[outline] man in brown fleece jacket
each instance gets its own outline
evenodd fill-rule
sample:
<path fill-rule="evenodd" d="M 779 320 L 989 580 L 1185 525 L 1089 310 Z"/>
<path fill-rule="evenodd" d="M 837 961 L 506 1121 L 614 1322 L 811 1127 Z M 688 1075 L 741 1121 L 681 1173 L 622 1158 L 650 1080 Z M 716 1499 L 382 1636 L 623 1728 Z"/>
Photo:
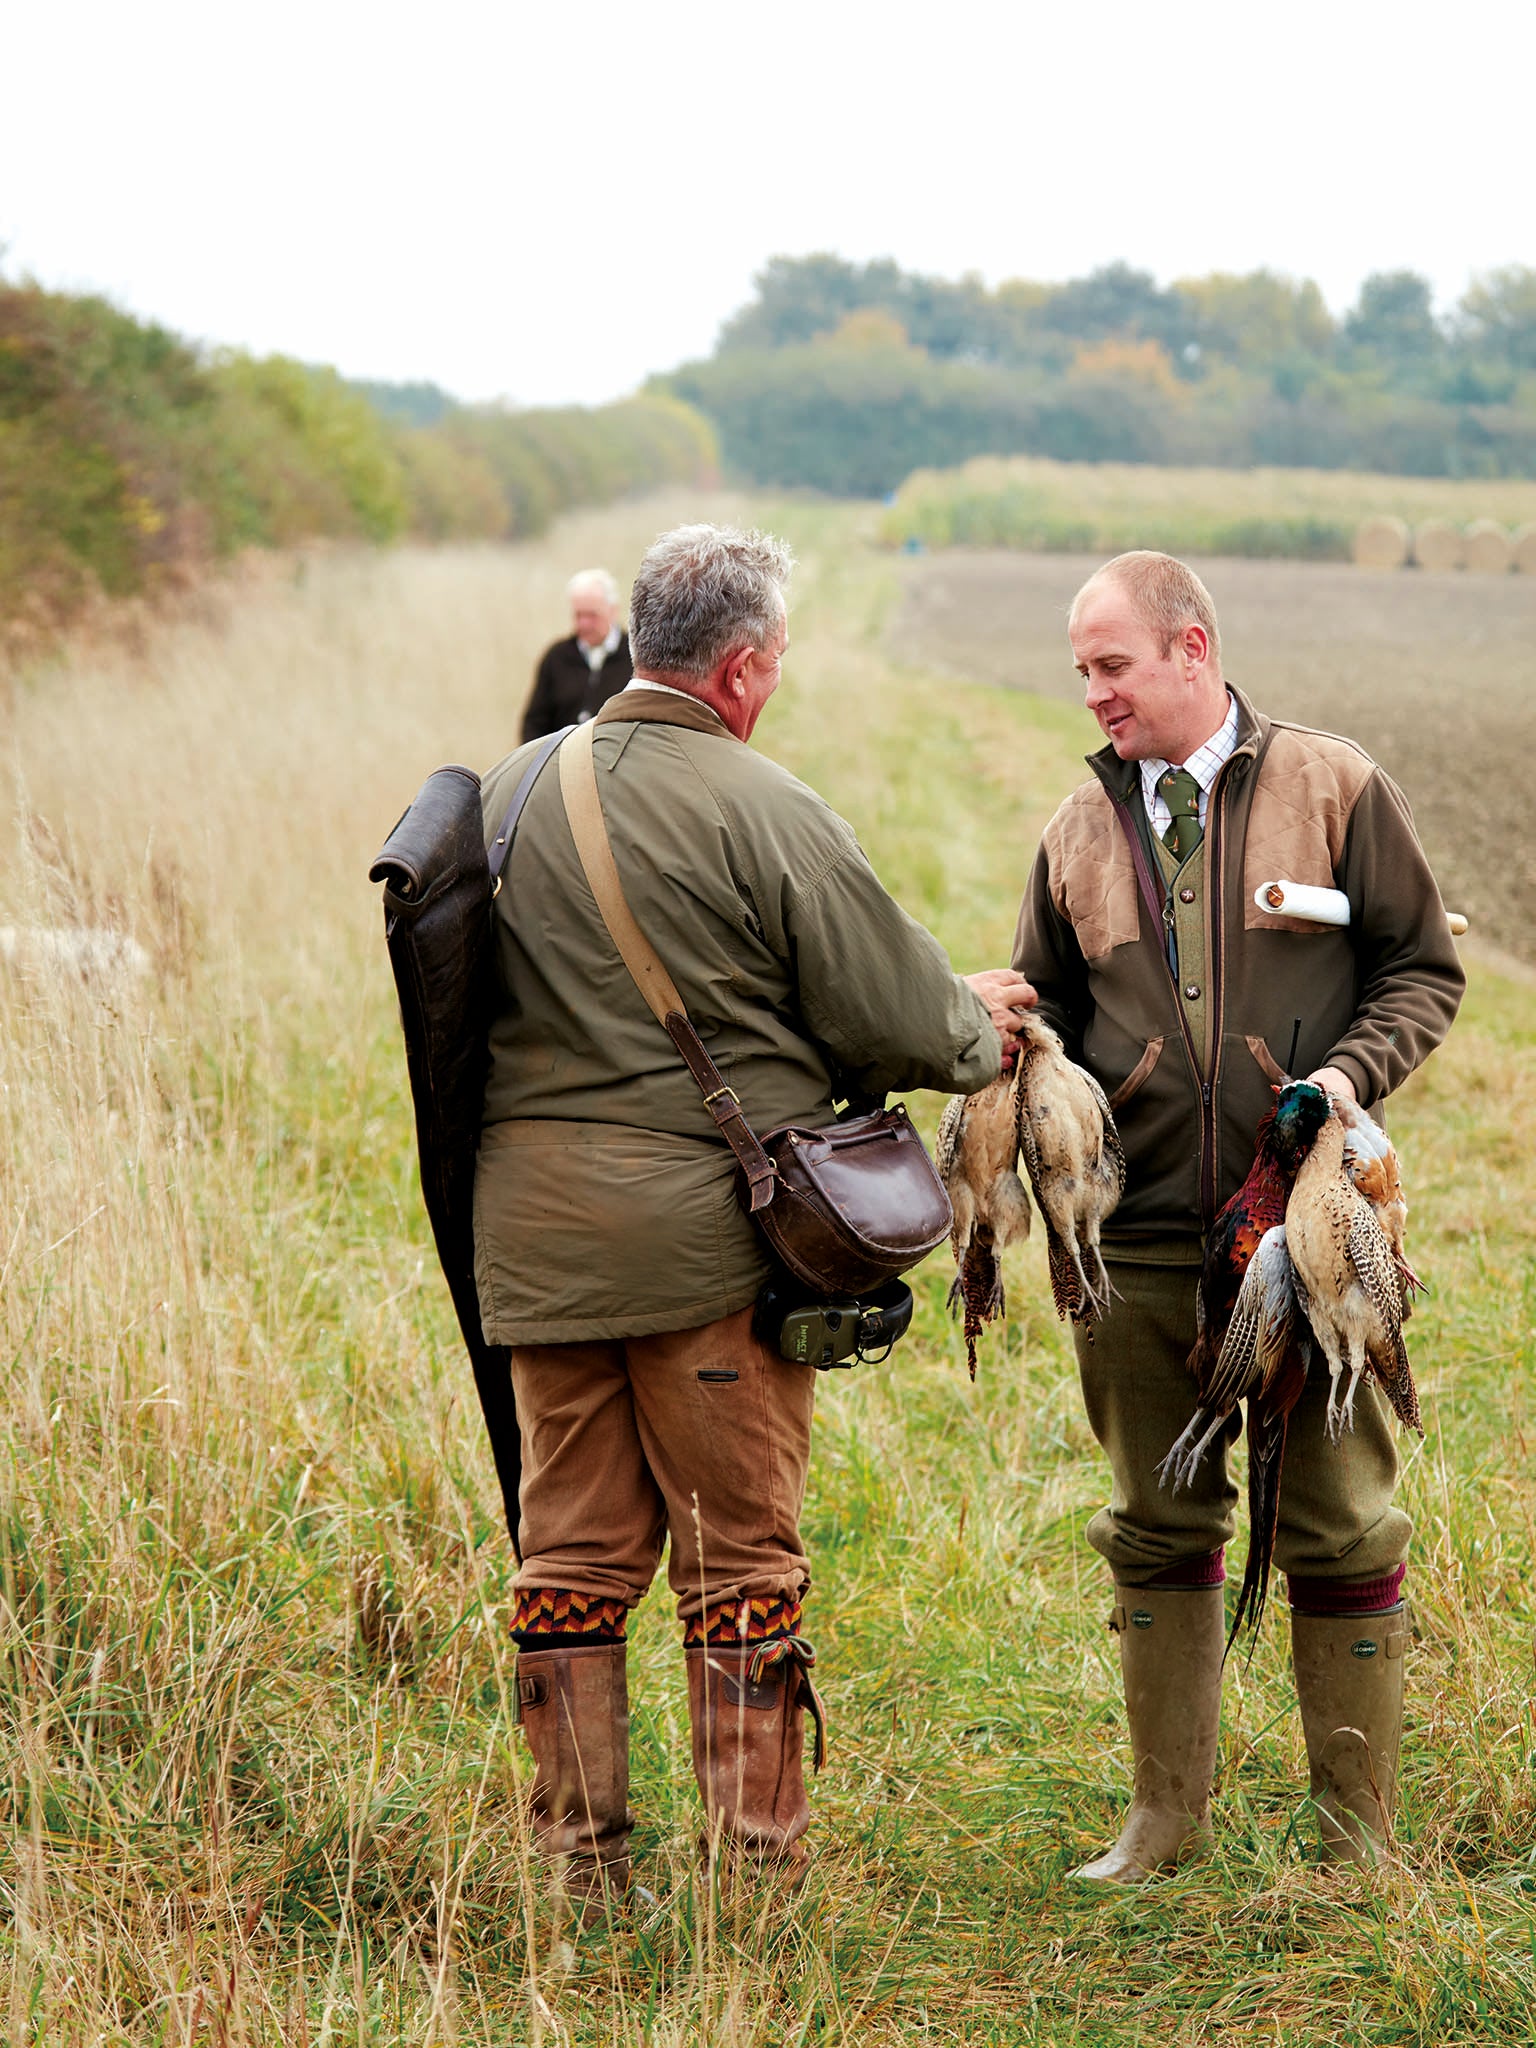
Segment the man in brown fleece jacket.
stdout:
<path fill-rule="evenodd" d="M 800 1534 L 816 1377 L 754 1336 L 753 1303 L 770 1269 L 762 1239 L 734 1199 L 735 1164 L 688 1069 L 624 966 L 586 882 L 553 765 L 531 789 L 494 906 L 498 988 L 475 1193 L 478 1287 L 486 1340 L 508 1344 L 524 1453 L 515 1629 L 523 1726 L 534 1755 L 533 1815 L 542 1849 L 563 1860 L 566 1890 L 593 1905 L 628 1877 L 626 1621 L 670 1545 L 669 1578 L 683 1627 L 694 1762 L 711 1827 L 741 1867 L 799 1867 L 809 1815 L 801 1758 L 813 1653 L 798 1628 L 811 1570 Z M 773 537 L 699 525 L 661 536 L 644 559 L 630 599 L 635 681 L 596 713 L 593 753 L 605 827 L 628 903 L 755 1130 L 833 1121 L 834 1099 L 924 1088 L 972 1093 L 994 1079 L 1031 991 L 1010 969 L 957 977 L 938 942 L 885 892 L 848 825 L 815 793 L 746 743 L 777 684 L 789 636 L 783 593 L 791 556 Z M 488 839 L 533 753 L 519 748 L 485 780 Z"/>
<path fill-rule="evenodd" d="M 1138 551 L 1109 562 L 1078 593 L 1068 623 L 1073 656 L 1108 744 L 1046 828 L 1021 910 L 1013 964 L 1037 987 L 1040 1011 L 1106 1090 L 1126 1149 L 1129 1179 L 1103 1245 L 1116 1296 L 1110 1315 L 1076 1345 L 1089 1418 L 1113 1471 L 1112 1500 L 1089 1523 L 1089 1540 L 1109 1563 L 1135 1774 L 1132 1803 L 1118 1842 L 1076 1874 L 1093 1882 L 1135 1882 L 1176 1863 L 1205 1836 L 1216 1747 L 1224 1634 L 1222 1558 L 1236 1521 L 1226 1451 L 1239 1426 L 1235 1416 L 1188 1492 L 1161 1490 L 1156 1469 L 1191 1414 L 1194 1394 L 1185 1363 L 1193 1343 L 1202 1236 L 1252 1165 L 1254 1133 L 1284 1066 L 1373 1110 L 1445 1037 L 1464 985 L 1440 896 L 1400 792 L 1352 741 L 1267 719 L 1224 680 L 1215 607 L 1194 572 L 1168 556 Z M 1401 1591 L 1411 1524 L 1393 1502 L 1398 1462 L 1384 1410 L 1371 1388 L 1338 1446 L 1325 1439 L 1326 1376 L 1313 1374 L 1289 1428 L 1275 1559 L 1287 1574 L 1296 1675 L 1325 1855 L 1369 1860 L 1390 1832 L 1408 1621 Z M 1255 891 L 1276 878 L 1343 891 L 1352 913 L 1347 929 L 1276 917 L 1255 905 Z"/>

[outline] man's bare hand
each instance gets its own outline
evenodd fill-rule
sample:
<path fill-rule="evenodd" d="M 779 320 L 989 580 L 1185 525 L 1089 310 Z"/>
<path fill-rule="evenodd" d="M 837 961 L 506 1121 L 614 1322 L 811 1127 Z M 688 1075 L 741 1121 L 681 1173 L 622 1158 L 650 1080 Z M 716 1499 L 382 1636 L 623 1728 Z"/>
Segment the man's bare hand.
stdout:
<path fill-rule="evenodd" d="M 1011 969 L 984 971 L 963 977 L 986 1004 L 1005 1050 L 1016 1042 L 1022 1013 L 1037 1004 L 1037 993 L 1032 984 Z"/>
<path fill-rule="evenodd" d="M 1349 1076 L 1336 1067 L 1325 1066 L 1304 1077 L 1311 1083 L 1321 1088 L 1330 1095 L 1342 1096 L 1353 1102 L 1358 1102 L 1355 1086 Z"/>

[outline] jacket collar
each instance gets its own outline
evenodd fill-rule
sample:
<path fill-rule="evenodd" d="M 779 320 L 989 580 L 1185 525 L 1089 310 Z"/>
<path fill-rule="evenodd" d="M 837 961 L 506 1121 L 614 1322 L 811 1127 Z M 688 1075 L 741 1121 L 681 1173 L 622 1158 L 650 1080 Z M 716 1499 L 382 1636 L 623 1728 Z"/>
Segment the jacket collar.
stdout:
<path fill-rule="evenodd" d="M 670 725 L 722 737 L 733 737 L 713 709 L 699 700 L 661 689 L 627 688 L 608 700 L 596 714 L 596 723 L 654 723 Z"/>
<path fill-rule="evenodd" d="M 1134 760 L 1120 760 L 1110 743 L 1084 759 L 1113 799 L 1123 803 L 1128 801 L 1139 782 L 1139 763 Z M 1259 712 L 1244 692 L 1228 680 L 1227 686 L 1238 706 L 1238 731 L 1231 761 L 1243 756 L 1254 758 L 1263 751 L 1272 729 L 1270 720 Z"/>

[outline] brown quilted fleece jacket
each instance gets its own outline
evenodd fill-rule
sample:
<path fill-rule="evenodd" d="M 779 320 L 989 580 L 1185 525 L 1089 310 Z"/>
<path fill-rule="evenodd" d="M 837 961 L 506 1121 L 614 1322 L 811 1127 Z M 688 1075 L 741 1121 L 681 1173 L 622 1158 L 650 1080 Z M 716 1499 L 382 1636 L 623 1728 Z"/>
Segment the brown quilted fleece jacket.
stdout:
<path fill-rule="evenodd" d="M 1237 690 L 1239 739 L 1210 796 L 1205 844 L 1206 1020 L 1210 1058 L 1202 1071 L 1185 998 L 1170 969 L 1163 944 L 1163 884 L 1142 843 L 1138 768 L 1107 747 L 1088 759 L 1094 776 L 1063 802 L 1044 832 L 1021 909 L 1013 962 L 1040 991 L 1040 1008 L 1111 1100 L 1128 1157 L 1128 1188 L 1105 1236 L 1125 1245 L 1198 1233 L 1242 1182 L 1252 1161 L 1254 1129 L 1282 1075 L 1299 1017 L 1294 1074 L 1333 1064 L 1350 1075 L 1364 1104 L 1378 1105 L 1441 1043 L 1458 1009 L 1465 981 L 1439 893 L 1400 791 L 1353 741 L 1264 718 Z M 1255 906 L 1255 890 L 1276 879 L 1343 890 L 1353 916 L 1345 930 L 1276 918 Z"/>

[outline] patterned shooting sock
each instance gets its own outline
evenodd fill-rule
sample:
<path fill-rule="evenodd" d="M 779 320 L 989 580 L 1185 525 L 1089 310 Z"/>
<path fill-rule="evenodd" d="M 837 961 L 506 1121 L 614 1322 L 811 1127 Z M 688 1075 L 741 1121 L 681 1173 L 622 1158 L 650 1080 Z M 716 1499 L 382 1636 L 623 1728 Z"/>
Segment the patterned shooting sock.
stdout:
<path fill-rule="evenodd" d="M 561 1588 L 532 1588 L 518 1592 L 510 1630 L 519 1647 L 530 1649 L 565 1648 L 617 1643 L 626 1640 L 627 1604 L 621 1599 Z"/>
<path fill-rule="evenodd" d="M 688 1618 L 684 1625 L 684 1647 L 695 1648 L 707 1644 L 723 1647 L 795 1636 L 802 1611 L 799 1596 L 782 1592 L 765 1596 L 739 1597 L 708 1603 L 702 1613 Z"/>

